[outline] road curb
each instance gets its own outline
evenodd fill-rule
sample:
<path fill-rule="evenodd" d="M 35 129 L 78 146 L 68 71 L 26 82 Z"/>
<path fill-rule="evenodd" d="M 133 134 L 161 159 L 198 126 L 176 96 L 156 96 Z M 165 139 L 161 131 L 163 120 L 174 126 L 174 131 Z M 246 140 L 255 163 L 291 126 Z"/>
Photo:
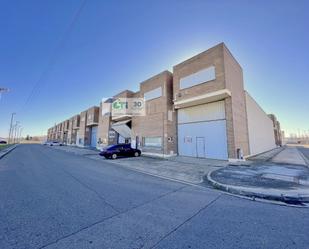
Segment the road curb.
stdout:
<path fill-rule="evenodd" d="M 231 185 L 221 183 L 213 179 L 211 176 L 212 173 L 218 170 L 217 168 L 216 170 L 210 171 L 206 176 L 207 181 L 215 188 L 229 193 L 248 197 L 253 198 L 257 198 L 274 201 L 278 201 L 287 203 L 291 204 L 296 203 L 302 204 L 300 203 L 309 203 L 309 196 L 294 196 L 286 195 L 280 194 L 282 195 L 267 194 L 256 192 L 253 191 L 244 187 L 239 187 Z"/>
<path fill-rule="evenodd" d="M 307 167 L 308 166 L 309 168 L 309 161 L 307 157 L 305 156 L 301 150 L 298 150 L 299 153 L 303 159 Z"/>
<path fill-rule="evenodd" d="M 6 148 L 4 152 L 0 152 L 0 159 L 1 159 L 12 151 L 18 146 L 16 145 L 14 145 L 12 146 L 7 149 Z"/>
<path fill-rule="evenodd" d="M 277 147 L 273 149 L 259 153 L 256 154 L 248 157 L 247 156 L 246 160 L 251 161 L 265 161 L 265 162 L 269 161 L 281 152 L 287 147 L 285 146 L 281 146 L 283 147 Z M 255 159 L 255 157 L 257 157 L 272 151 L 274 151 L 275 150 L 279 150 L 277 151 L 272 155 L 267 158 L 261 159 Z"/>
<path fill-rule="evenodd" d="M 288 147 L 284 146 L 281 146 L 281 148 L 280 146 L 277 152 L 276 152 L 270 157 L 265 161 L 267 162 L 272 162 L 272 158 L 273 159 Z"/>

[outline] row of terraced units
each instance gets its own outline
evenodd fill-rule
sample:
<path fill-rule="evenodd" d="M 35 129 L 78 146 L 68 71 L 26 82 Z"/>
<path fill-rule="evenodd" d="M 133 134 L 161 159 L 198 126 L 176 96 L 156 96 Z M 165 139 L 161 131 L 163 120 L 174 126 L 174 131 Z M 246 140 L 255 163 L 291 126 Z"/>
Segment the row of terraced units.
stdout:
<path fill-rule="evenodd" d="M 131 143 L 132 147 L 140 148 L 144 154 L 152 154 L 168 156 L 178 155 L 192 157 L 210 158 L 227 160 L 228 159 L 243 158 L 247 156 L 269 150 L 276 146 L 271 119 L 244 89 L 243 74 L 242 68 L 225 45 L 221 43 L 173 67 L 173 72 L 164 71 L 144 81 L 139 84 L 139 91 L 135 92 L 125 90 L 106 100 L 48 129 L 48 140 L 57 140 L 69 145 L 99 148 L 118 143 Z M 133 114 L 127 112 L 115 115 L 115 108 L 123 104 L 127 106 L 137 100 L 142 100 L 143 113 Z"/>

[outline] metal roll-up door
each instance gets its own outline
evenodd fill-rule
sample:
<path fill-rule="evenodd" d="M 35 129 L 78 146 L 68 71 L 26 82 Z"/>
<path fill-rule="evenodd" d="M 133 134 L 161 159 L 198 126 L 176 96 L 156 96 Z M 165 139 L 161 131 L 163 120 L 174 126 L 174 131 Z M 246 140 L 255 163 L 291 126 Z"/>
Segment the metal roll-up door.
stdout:
<path fill-rule="evenodd" d="M 178 145 L 179 155 L 195 157 L 201 157 L 219 159 L 228 159 L 227 146 L 226 124 L 225 115 L 224 101 L 219 101 L 217 102 L 179 109 L 178 112 Z"/>
<path fill-rule="evenodd" d="M 93 126 L 91 129 L 91 147 L 94 147 L 94 149 L 97 145 L 97 126 Z"/>

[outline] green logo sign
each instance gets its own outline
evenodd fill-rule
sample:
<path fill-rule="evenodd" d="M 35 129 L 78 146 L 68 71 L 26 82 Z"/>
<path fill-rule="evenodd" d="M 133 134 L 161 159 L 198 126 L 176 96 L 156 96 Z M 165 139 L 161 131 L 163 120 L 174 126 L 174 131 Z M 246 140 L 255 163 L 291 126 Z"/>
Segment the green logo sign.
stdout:
<path fill-rule="evenodd" d="M 113 102 L 113 109 L 119 110 L 128 109 L 128 102 L 126 101 L 122 101 L 119 99 L 117 99 L 117 100 Z"/>

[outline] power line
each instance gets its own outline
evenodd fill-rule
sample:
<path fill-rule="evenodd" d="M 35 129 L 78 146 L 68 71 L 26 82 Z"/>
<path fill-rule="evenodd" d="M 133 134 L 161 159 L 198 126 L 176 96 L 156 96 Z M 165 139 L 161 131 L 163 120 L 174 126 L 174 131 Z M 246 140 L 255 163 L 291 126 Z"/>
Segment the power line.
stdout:
<path fill-rule="evenodd" d="M 7 88 L 0 87 L 0 99 L 1 101 L 2 93 L 10 92 L 9 91 L 9 89 Z"/>
<path fill-rule="evenodd" d="M 34 85 L 28 97 L 23 105 L 20 110 L 20 112 L 24 111 L 33 98 L 39 94 L 43 83 L 46 76 L 47 76 L 48 72 L 50 69 L 55 63 L 59 52 L 65 43 L 65 41 L 70 33 L 71 33 L 75 25 L 75 24 L 80 16 L 82 11 L 86 4 L 87 0 L 83 0 L 80 6 L 74 15 L 72 19 L 64 33 L 56 47 L 54 52 L 50 58 L 46 67 L 41 74 L 39 78 Z"/>

